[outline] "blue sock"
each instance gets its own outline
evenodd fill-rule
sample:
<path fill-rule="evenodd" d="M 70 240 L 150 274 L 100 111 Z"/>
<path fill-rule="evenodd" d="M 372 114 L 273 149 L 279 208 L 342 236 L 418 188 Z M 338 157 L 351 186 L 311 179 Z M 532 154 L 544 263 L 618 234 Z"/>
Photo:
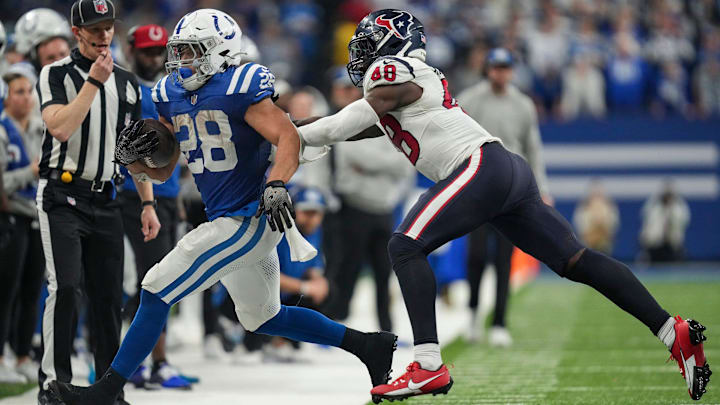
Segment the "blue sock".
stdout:
<path fill-rule="evenodd" d="M 141 293 L 141 302 L 135 317 L 110 367 L 126 379 L 132 375 L 143 361 L 151 352 L 164 328 L 171 307 L 157 296 L 143 289 Z"/>
<path fill-rule="evenodd" d="M 328 345 L 337 347 L 341 346 L 346 330 L 345 326 L 333 321 L 316 311 L 300 307 L 282 305 L 280 311 L 277 315 L 260 326 L 255 332 L 268 335 L 280 336 L 298 341 Z"/>

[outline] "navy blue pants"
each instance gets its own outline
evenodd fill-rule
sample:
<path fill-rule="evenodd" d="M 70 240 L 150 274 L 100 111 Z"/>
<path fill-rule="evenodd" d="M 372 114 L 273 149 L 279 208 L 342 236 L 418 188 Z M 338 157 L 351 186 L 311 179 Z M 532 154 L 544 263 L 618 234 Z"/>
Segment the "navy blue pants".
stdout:
<path fill-rule="evenodd" d="M 569 259 L 583 248 L 573 233 L 571 225 L 553 208 L 542 202 L 531 168 L 523 158 L 508 151 L 498 143 L 489 143 L 479 149 L 447 178 L 438 182 L 421 196 L 396 231 L 419 243 L 425 255 L 446 243 L 470 232 L 488 222 L 505 236 L 517 247 L 545 263 L 558 274 L 563 275 Z"/>
<path fill-rule="evenodd" d="M 494 227 L 516 246 L 543 262 L 562 277 L 591 286 L 649 327 L 655 335 L 670 315 L 658 304 L 627 266 L 609 257 L 585 248 L 576 238 L 569 223 L 553 208 L 542 202 L 533 174 L 525 160 L 496 143 L 490 143 L 479 149 L 447 178 L 439 182 L 423 194 L 391 238 L 388 247 L 393 268 L 398 278 L 413 329 L 414 344 L 437 343 L 435 316 L 436 282 L 426 256 L 438 247 L 487 223 Z"/>

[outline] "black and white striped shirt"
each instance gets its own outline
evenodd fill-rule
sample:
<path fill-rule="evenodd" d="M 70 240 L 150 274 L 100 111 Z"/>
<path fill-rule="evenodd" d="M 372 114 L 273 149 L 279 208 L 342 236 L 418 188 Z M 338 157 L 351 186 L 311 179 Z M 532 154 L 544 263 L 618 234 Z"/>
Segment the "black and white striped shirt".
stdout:
<path fill-rule="evenodd" d="M 51 169 L 70 172 L 84 180 L 109 181 L 117 169 L 113 161 L 116 143 L 116 136 L 130 120 L 137 120 L 141 118 L 141 93 L 136 76 L 115 64 L 112 73 L 101 89 L 97 92 L 87 116 L 81 125 L 66 142 L 61 142 L 56 139 L 45 129 L 42 146 L 42 157 L 39 165 L 41 177 L 46 179 Z M 84 84 L 93 61 L 85 58 L 76 47 L 70 56 L 44 67 L 41 72 L 37 87 L 42 109 L 54 104 L 68 104 L 75 98 Z"/>

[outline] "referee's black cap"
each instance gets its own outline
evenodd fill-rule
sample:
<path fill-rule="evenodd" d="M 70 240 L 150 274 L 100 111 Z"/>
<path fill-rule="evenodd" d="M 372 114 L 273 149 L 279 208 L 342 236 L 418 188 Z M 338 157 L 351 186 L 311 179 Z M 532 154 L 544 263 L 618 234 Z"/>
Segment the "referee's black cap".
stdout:
<path fill-rule="evenodd" d="M 71 9 L 71 25 L 80 27 L 95 24 L 103 21 L 116 19 L 115 8 L 113 2 L 110 0 L 78 0 L 73 5 Z"/>

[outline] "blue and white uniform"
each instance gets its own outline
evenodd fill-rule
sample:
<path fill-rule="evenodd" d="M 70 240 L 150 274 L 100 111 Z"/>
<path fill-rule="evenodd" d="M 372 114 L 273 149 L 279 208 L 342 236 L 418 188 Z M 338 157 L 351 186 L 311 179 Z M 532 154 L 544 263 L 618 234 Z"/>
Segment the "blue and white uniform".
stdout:
<path fill-rule="evenodd" d="M 188 295 L 208 288 L 219 280 L 223 282 L 235 303 L 239 319 L 246 329 L 254 330 L 277 314 L 280 308 L 279 295 L 279 267 L 275 248 L 283 234 L 272 231 L 266 225 L 267 219 L 254 217 L 265 182 L 265 173 L 269 165 L 271 146 L 259 133 L 244 121 L 245 113 L 250 106 L 274 94 L 274 76 L 266 67 L 253 63 L 247 63 L 214 75 L 197 91 L 186 91 L 175 79 L 174 74 L 163 77 L 152 90 L 151 95 L 160 115 L 173 124 L 180 148 L 187 161 L 203 200 L 209 221 L 187 234 L 165 258 L 149 271 L 143 282 L 143 288 L 156 295 L 167 304 L 173 304 Z"/>

